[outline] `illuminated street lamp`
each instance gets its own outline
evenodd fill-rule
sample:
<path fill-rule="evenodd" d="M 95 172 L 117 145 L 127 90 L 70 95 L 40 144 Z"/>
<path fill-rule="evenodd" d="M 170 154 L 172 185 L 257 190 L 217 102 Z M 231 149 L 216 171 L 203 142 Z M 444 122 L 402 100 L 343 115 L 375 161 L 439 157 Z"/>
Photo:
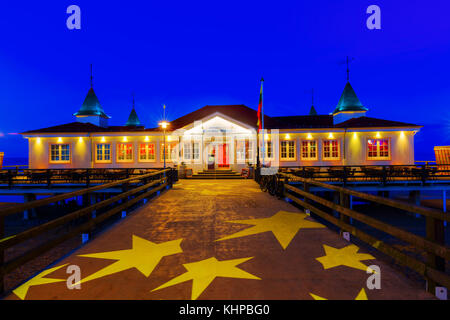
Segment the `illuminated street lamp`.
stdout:
<path fill-rule="evenodd" d="M 159 123 L 159 126 L 163 128 L 164 137 L 163 144 L 163 152 L 164 166 L 164 170 L 166 167 L 166 129 L 169 125 L 169 122 L 168 122 L 164 120 Z"/>

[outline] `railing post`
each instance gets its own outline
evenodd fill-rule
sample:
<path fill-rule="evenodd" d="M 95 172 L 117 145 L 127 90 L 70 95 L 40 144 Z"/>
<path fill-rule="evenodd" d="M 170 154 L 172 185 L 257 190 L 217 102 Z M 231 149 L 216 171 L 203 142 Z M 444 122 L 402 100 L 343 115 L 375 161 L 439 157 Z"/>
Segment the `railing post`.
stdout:
<path fill-rule="evenodd" d="M 3 268 L 5 262 L 4 251 L 4 250 L 0 248 L 0 295 L 4 293 L 5 289 L 4 284 L 4 280 L 5 274 Z M 0 239 L 2 239 L 5 237 L 5 233 L 4 231 L 5 227 L 4 222 L 4 216 L 0 216 Z"/>
<path fill-rule="evenodd" d="M 347 166 L 344 166 L 343 169 L 343 187 L 346 187 L 347 181 L 347 176 L 348 170 Z"/>
<path fill-rule="evenodd" d="M 86 186 L 87 188 L 90 187 L 90 169 L 86 169 Z"/>
<path fill-rule="evenodd" d="M 387 178 L 387 172 L 385 164 L 382 168 L 383 168 L 382 171 L 382 182 L 383 186 L 386 186 Z"/>
<path fill-rule="evenodd" d="M 11 188 L 13 184 L 12 173 L 9 169 L 7 172 L 8 172 L 8 184 L 9 188 Z"/>
<path fill-rule="evenodd" d="M 341 191 L 339 197 L 339 202 L 340 206 L 347 208 L 349 208 L 350 202 L 349 195 Z M 350 223 L 350 218 L 346 215 L 342 213 L 340 213 L 340 220 L 345 223 L 348 224 Z M 340 235 L 342 236 L 345 231 L 342 229 L 340 229 Z"/>
<path fill-rule="evenodd" d="M 47 187 L 50 188 L 51 186 L 51 173 L 50 169 L 46 169 L 46 173 Z"/>
<path fill-rule="evenodd" d="M 427 216 L 426 219 L 426 238 L 429 240 L 442 245 L 445 245 L 445 234 L 443 221 Z M 433 268 L 439 271 L 445 272 L 445 259 L 441 257 L 437 256 L 433 253 L 427 252 L 427 266 Z M 435 295 L 435 289 L 438 284 L 428 278 L 427 281 L 427 291 Z"/>

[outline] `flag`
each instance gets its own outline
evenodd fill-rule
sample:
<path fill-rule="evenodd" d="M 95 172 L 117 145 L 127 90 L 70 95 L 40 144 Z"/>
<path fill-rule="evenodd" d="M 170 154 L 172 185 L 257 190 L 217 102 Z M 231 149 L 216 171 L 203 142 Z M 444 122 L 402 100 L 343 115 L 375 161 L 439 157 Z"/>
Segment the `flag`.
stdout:
<path fill-rule="evenodd" d="M 261 81 L 260 97 L 259 100 L 257 115 L 257 120 L 258 132 L 262 129 L 262 119 L 261 117 L 263 116 L 262 113 L 263 93 L 263 85 Z"/>

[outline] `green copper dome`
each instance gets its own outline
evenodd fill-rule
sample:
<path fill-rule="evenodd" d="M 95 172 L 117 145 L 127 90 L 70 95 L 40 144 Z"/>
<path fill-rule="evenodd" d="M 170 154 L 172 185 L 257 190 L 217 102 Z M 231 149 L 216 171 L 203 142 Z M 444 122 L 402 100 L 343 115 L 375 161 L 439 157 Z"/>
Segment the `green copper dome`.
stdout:
<path fill-rule="evenodd" d="M 348 111 L 368 111 L 368 109 L 362 105 L 357 96 L 355 92 L 349 82 L 348 81 L 341 96 L 337 106 L 333 113 L 343 112 Z"/>
<path fill-rule="evenodd" d="M 76 116 L 98 116 L 109 119 L 110 117 L 106 115 L 92 87 L 89 90 L 87 95 L 79 111 L 73 114 Z"/>
<path fill-rule="evenodd" d="M 313 116 L 317 115 L 317 111 L 315 109 L 313 105 L 312 105 L 310 109 L 309 115 L 312 116 Z"/>
<path fill-rule="evenodd" d="M 142 126 L 141 122 L 140 121 L 134 108 L 134 106 L 129 116 L 128 120 L 125 125 L 128 126 Z"/>

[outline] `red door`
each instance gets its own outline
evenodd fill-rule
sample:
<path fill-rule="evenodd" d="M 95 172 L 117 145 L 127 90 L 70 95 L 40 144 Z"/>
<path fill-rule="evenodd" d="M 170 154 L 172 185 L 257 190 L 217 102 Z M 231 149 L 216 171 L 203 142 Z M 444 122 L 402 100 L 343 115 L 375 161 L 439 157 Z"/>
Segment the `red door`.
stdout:
<path fill-rule="evenodd" d="M 228 144 L 222 144 L 220 145 L 219 146 L 219 160 L 218 167 L 221 168 L 228 168 L 229 166 L 228 148 Z"/>

